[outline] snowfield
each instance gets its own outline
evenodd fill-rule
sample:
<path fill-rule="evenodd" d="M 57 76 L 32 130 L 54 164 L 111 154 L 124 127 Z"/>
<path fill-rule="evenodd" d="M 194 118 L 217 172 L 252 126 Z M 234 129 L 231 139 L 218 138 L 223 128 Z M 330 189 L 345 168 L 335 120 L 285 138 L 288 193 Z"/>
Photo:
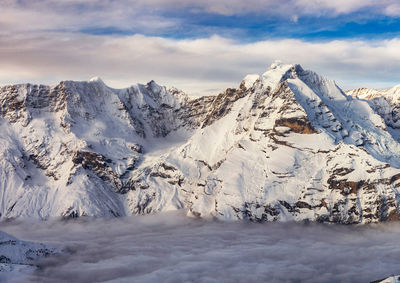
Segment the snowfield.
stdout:
<path fill-rule="evenodd" d="M 30 274 L 36 270 L 35 262 L 39 259 L 61 252 L 53 247 L 46 246 L 42 244 L 30 242 L 22 241 L 4 232 L 0 231 L 0 282 L 14 280 L 24 280 L 24 274 Z"/>

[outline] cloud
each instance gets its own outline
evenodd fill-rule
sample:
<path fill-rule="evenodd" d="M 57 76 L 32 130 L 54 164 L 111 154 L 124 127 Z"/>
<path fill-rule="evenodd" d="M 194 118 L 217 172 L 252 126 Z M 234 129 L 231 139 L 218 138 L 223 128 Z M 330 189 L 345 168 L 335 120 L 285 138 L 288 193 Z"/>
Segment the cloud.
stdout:
<path fill-rule="evenodd" d="M 152 34 L 175 33 L 191 27 L 191 19 L 206 14 L 212 14 L 222 16 L 243 16 L 251 14 L 272 19 L 290 19 L 306 17 L 319 17 L 331 18 L 358 12 L 357 17 L 352 17 L 346 20 L 352 21 L 361 16 L 368 17 L 376 15 L 400 16 L 398 0 L 384 0 L 380 1 L 372 0 L 290 0 L 286 1 L 272 0 L 212 0 L 199 1 L 195 0 L 123 0 L 119 1 L 103 0 L 82 1 L 78 0 L 66 0 L 58 1 L 54 0 L 34 1 L 22 0 L 18 1 L 10 0 L 0 1 L 0 9 L 2 13 L 0 20 L 1 34 L 12 34 L 17 32 L 38 31 L 57 31 L 61 30 L 69 32 L 87 31 L 91 29 L 112 28 L 131 33 Z"/>
<path fill-rule="evenodd" d="M 397 1 L 396 3 L 392 3 L 388 5 L 385 9 L 385 14 L 393 16 L 399 16 L 400 14 L 400 5 Z"/>
<path fill-rule="evenodd" d="M 323 42 L 310 42 L 292 39 L 268 40 L 251 43 L 245 43 L 217 36 L 199 39 L 170 39 L 140 35 L 126 36 L 97 36 L 84 34 L 43 32 L 29 35 L 0 36 L 0 84 L 27 82 L 53 84 L 65 79 L 84 80 L 94 76 L 100 76 L 107 83 L 114 87 L 126 87 L 137 82 L 146 82 L 153 79 L 161 84 L 178 87 L 191 94 L 214 94 L 228 87 L 236 87 L 245 75 L 251 73 L 263 73 L 276 58 L 289 63 L 301 63 L 304 68 L 313 70 L 336 80 L 345 89 L 364 86 L 369 87 L 387 87 L 399 83 L 400 63 L 400 39 L 377 41 L 338 40 Z"/>
<path fill-rule="evenodd" d="M 158 30 L 166 30 L 179 26 L 179 20 L 162 16 L 153 10 L 154 7 L 141 5 L 138 1 L 119 1 L 99 0 L 89 1 L 67 0 L 57 1 L 53 0 L 37 1 L 23 1 L 6 1 L 0 3 L 0 9 L 2 13 L 0 20 L 1 34 L 9 34 L 33 32 L 54 31 L 79 32 L 85 30 L 107 28 L 120 29 L 127 32 L 133 33 L 137 32 L 146 33 L 156 32 Z"/>
<path fill-rule="evenodd" d="M 386 1 L 362 0 L 337 0 L 333 1 L 327 0 L 295 0 L 294 3 L 303 13 L 318 13 L 318 11 L 326 13 L 327 12 L 334 12 L 334 14 L 346 14 L 354 12 L 365 8 L 369 8 L 373 7 L 379 9 L 381 13 L 384 12 L 380 9 L 384 9 L 390 2 L 394 3 L 396 1 Z"/>
<path fill-rule="evenodd" d="M 20 281 L 47 282 L 68 282 L 73 278 L 77 282 L 133 282 L 264 282 L 371 282 L 399 272 L 398 265 L 400 258 L 400 227 L 398 223 L 358 226 L 286 223 L 225 223 L 186 218 L 182 213 L 173 212 L 159 215 L 132 217 L 116 219 L 80 219 L 73 221 L 26 222 L 22 221 L 2 223 L 2 230 L 25 240 L 38 241 L 46 244 L 65 248 L 65 253 L 39 262 L 40 270 L 20 278 Z"/>
<path fill-rule="evenodd" d="M 383 0 L 379 1 L 373 0 L 292 0 L 285 1 L 273 0 L 250 0 L 246 1 L 236 0 L 216 0 L 212 1 L 180 0 L 172 0 L 173 4 L 178 4 L 185 7 L 196 7 L 197 10 L 225 15 L 233 15 L 249 13 L 266 13 L 270 16 L 277 14 L 290 18 L 294 14 L 298 13 L 304 15 L 314 14 L 316 15 L 333 16 L 341 14 L 348 14 L 368 8 L 372 8 L 369 12 L 391 15 L 400 15 L 392 12 L 390 8 L 394 6 L 398 6 L 398 0 Z M 141 5 L 146 5 L 166 8 L 171 4 L 171 0 L 154 0 L 146 1 L 139 1 Z"/>

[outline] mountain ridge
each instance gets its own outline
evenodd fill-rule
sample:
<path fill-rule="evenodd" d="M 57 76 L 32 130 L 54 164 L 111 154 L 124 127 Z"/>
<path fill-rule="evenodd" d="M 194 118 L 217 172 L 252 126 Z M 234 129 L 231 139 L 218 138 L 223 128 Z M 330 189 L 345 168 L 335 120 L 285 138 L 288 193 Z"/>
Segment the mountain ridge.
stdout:
<path fill-rule="evenodd" d="M 152 81 L 145 85 L 139 84 L 123 89 L 110 89 L 99 78 L 86 82 L 65 81 L 53 87 L 26 84 L 0 87 L 0 144 L 0 205 L 1 219 L 17 217 L 32 217 L 36 218 L 93 216 L 108 217 L 150 213 L 185 208 L 189 215 L 227 220 L 276 221 L 305 220 L 340 223 L 366 223 L 398 219 L 400 175 L 399 135 L 395 118 L 398 114 L 396 106 L 392 101 L 387 101 L 394 110 L 390 117 L 379 109 L 374 101 L 347 96 L 334 82 L 296 65 L 274 62 L 263 75 L 247 75 L 237 89 L 229 89 L 217 95 L 193 98 L 174 88 L 168 90 Z"/>

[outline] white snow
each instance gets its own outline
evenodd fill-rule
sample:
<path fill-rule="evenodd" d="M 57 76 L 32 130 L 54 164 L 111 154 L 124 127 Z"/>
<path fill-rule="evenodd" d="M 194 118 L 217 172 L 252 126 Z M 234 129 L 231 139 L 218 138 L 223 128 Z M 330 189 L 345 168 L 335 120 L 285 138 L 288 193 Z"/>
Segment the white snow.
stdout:
<path fill-rule="evenodd" d="M 243 80 L 245 88 L 249 89 L 250 88 L 253 86 L 256 81 L 260 79 L 260 75 L 258 74 L 249 74 L 245 76 Z"/>
<path fill-rule="evenodd" d="M 107 87 L 98 77 L 86 82 L 67 81 L 49 89 L 59 95 L 51 103 L 45 104 L 39 94 L 31 94 L 35 86 L 17 85 L 18 100 L 29 101 L 43 105 L 12 111 L 0 119 L 0 212 L 2 217 L 26 217 L 44 219 L 64 215 L 108 217 L 150 213 L 185 208 L 193 215 L 230 220 L 255 217 L 253 220 L 317 220 L 321 217 L 332 219 L 333 207 L 338 206 L 337 211 L 343 221 L 372 222 L 380 220 L 364 218 L 363 210 L 367 208 L 379 216 L 378 202 L 383 198 L 391 204 L 386 213 L 395 212 L 399 198 L 394 184 L 384 185 L 393 176 L 400 173 L 399 140 L 393 127 L 396 117 L 388 118 L 378 111 L 385 101 L 371 102 L 344 94 L 335 83 L 311 71 L 305 71 L 300 66 L 276 62 L 263 74 L 245 76 L 246 93 L 234 102 L 211 100 L 207 104 L 190 98 L 175 88 L 168 90 L 152 81 L 146 85 L 138 84 L 126 89 L 114 89 Z M 331 188 L 328 181 L 373 182 L 387 178 L 373 190 L 360 189 L 354 198 Z M 204 124 L 206 115 L 216 115 L 215 121 L 209 125 Z M 219 107 L 227 112 L 220 117 L 214 113 Z M 9 89 L 0 88 L 0 99 Z M 192 103 L 204 103 L 194 110 Z M 87 154 L 85 162 L 79 154 Z M 392 110 L 396 107 L 385 100 Z M 293 209 L 299 201 L 301 207 Z M 338 175 L 337 170 L 346 174 Z"/>
<path fill-rule="evenodd" d="M 40 259 L 60 251 L 58 249 L 44 245 L 44 244 L 22 241 L 4 232 L 0 231 L 0 281 L 3 282 L 20 281 L 21 282 L 25 281 L 24 275 L 29 274 L 35 270 L 34 262 Z"/>

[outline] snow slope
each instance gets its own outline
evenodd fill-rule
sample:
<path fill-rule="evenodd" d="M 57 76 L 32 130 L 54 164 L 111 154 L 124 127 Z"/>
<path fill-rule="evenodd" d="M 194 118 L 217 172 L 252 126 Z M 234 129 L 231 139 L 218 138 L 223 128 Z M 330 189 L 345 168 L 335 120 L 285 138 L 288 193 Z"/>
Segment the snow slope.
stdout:
<path fill-rule="evenodd" d="M 190 215 L 228 220 L 247 219 L 254 221 L 272 221 L 305 220 L 341 223 L 365 223 L 398 219 L 400 167 L 399 135 L 396 128 L 398 109 L 393 106 L 390 120 L 379 110 L 378 103 L 345 94 L 334 82 L 296 65 L 289 65 L 275 62 L 263 75 L 248 75 L 237 89 L 229 89 L 215 96 L 191 98 L 174 88 L 168 90 L 152 81 L 145 85 L 138 84 L 126 89 L 111 89 L 98 78 L 85 82 L 66 81 L 52 87 L 26 84 L 0 87 L 0 218 L 27 217 L 43 219 L 60 216 L 66 217 L 91 216 L 109 217 L 181 209 L 186 209 Z"/>
<path fill-rule="evenodd" d="M 57 252 L 57 249 L 43 245 L 44 244 L 22 241 L 4 232 L 0 231 L 0 281 L 4 282 L 22 275 L 24 271 L 30 271 L 35 269 L 33 262 L 41 258 Z"/>
<path fill-rule="evenodd" d="M 375 283 L 396 283 L 400 282 L 400 276 L 392 276 L 387 278 L 386 278 L 382 280 L 372 282 Z"/>
<path fill-rule="evenodd" d="M 382 90 L 361 88 L 353 90 L 347 91 L 347 94 L 354 97 L 368 101 L 373 109 L 384 119 L 389 128 L 388 130 L 398 137 L 399 137 L 400 121 L 400 84 L 390 89 L 386 89 Z"/>

